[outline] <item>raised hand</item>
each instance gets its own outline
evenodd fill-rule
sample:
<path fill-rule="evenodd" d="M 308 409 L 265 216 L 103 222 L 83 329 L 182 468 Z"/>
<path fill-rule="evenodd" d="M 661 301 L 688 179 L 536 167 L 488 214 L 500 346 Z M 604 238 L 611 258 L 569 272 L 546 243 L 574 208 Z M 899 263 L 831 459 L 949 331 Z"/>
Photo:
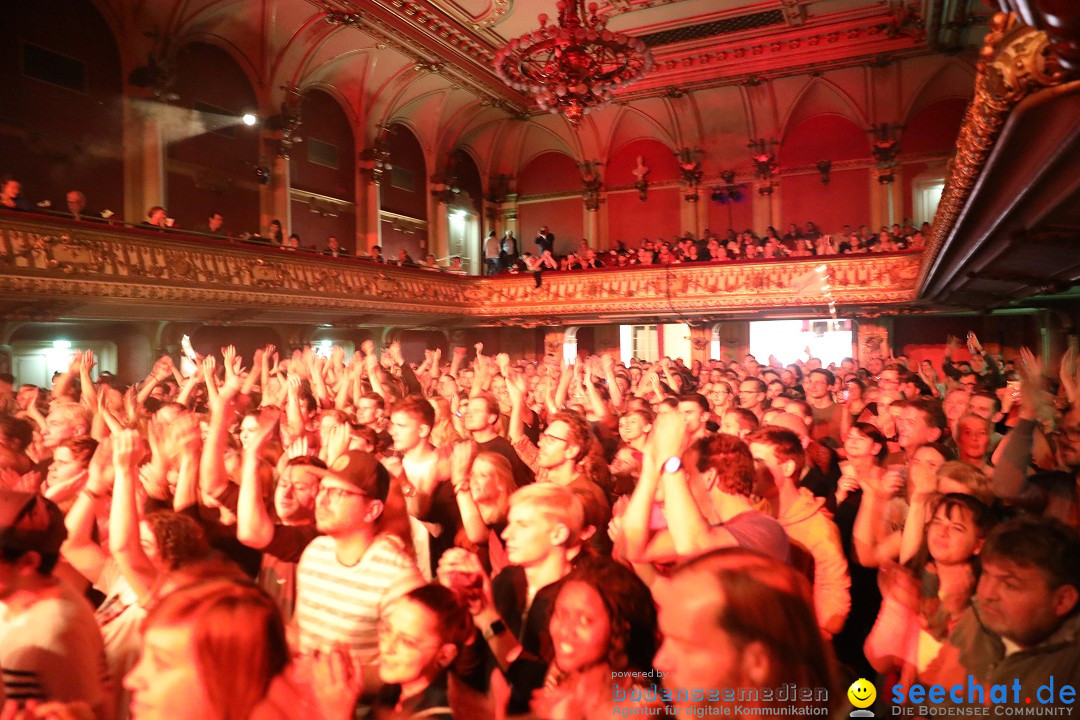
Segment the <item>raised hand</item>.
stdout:
<path fill-rule="evenodd" d="M 373 341 L 369 340 L 364 340 L 361 345 L 361 352 L 366 356 L 370 356 L 374 355 L 375 347 Z"/>
<path fill-rule="evenodd" d="M 80 370 L 88 374 L 96 364 L 95 357 L 91 350 L 87 350 L 81 355 Z"/>
<path fill-rule="evenodd" d="M 138 431 L 134 430 L 123 430 L 113 436 L 113 466 L 118 469 L 126 469 L 138 465 L 146 453 L 146 445 Z"/>
<path fill-rule="evenodd" d="M 469 488 L 469 475 L 477 450 L 476 443 L 470 440 L 461 442 L 454 445 L 451 455 L 451 475 L 455 492 L 467 492 Z"/>
<path fill-rule="evenodd" d="M 405 361 L 399 341 L 394 341 L 388 347 L 387 352 L 392 362 L 399 366 L 404 365 Z"/>
<path fill-rule="evenodd" d="M 494 605 L 490 579 L 475 554 L 461 548 L 452 548 L 443 553 L 439 561 L 436 573 L 439 583 L 457 593 L 468 608 L 471 614 L 476 615 Z"/>
<path fill-rule="evenodd" d="M 332 427 L 327 434 L 325 445 L 326 449 L 326 454 L 325 461 L 328 465 L 332 465 L 337 459 L 348 451 L 351 437 L 349 424 L 343 423 Z"/>
<path fill-rule="evenodd" d="M 478 357 L 482 356 L 483 352 L 484 346 L 482 342 L 478 342 L 474 344 L 474 348 L 477 356 Z"/>

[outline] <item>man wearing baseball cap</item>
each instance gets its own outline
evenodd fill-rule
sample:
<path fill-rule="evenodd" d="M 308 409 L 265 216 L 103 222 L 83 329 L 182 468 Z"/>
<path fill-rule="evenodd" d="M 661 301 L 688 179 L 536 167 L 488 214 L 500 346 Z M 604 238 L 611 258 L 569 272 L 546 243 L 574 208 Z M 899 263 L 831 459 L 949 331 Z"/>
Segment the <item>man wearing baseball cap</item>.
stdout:
<path fill-rule="evenodd" d="M 66 534 L 62 513 L 54 503 L 36 494 L 0 490 L 0 679 L 0 701 L 13 700 L 20 705 L 30 700 L 70 702 L 84 701 L 92 708 L 98 720 L 109 720 L 113 715 L 103 641 L 89 604 L 71 588 L 52 575 Z"/>
<path fill-rule="evenodd" d="M 317 496 L 315 512 L 317 529 L 324 534 L 311 541 L 301 557 L 297 570 L 296 617 L 299 629 L 301 653 L 314 658 L 344 649 L 354 665 L 365 667 L 365 681 L 374 682 L 377 675 L 370 671 L 378 658 L 377 628 L 383 612 L 391 602 L 424 583 L 416 564 L 412 547 L 391 526 L 409 528 L 400 489 L 391 487 L 391 479 L 386 469 L 369 453 L 353 449 L 337 459 L 322 478 Z"/>

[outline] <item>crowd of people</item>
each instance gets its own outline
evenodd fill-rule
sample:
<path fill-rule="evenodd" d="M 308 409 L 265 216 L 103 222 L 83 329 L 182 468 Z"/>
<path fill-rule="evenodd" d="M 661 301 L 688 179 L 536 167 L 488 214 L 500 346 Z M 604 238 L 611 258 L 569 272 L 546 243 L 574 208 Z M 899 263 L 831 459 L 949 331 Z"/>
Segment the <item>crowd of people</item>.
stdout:
<path fill-rule="evenodd" d="M 577 247 L 563 255 L 555 253 L 555 236 L 546 225 L 541 227 L 534 239 L 535 249 L 525 250 L 511 229 L 500 236 L 494 231 L 489 232 L 482 245 L 484 275 L 529 273 L 622 267 L 861 254 L 921 249 L 929 232 L 928 222 L 917 229 L 908 218 L 901 223 L 881 227 L 875 234 L 865 224 L 855 228 L 847 224 L 837 233 L 824 233 L 811 221 L 800 227 L 793 222 L 782 235 L 771 226 L 760 236 L 750 229 L 739 232 L 730 229 L 722 236 L 706 229 L 700 239 L 689 234 L 669 240 L 642 238 L 636 247 L 628 247 L 624 241 L 617 241 L 613 250 L 601 251 L 590 247 L 587 239 L 582 239 Z M 430 253 L 416 260 L 403 248 L 389 256 L 384 256 L 380 245 L 353 253 L 334 235 L 328 236 L 322 246 L 303 242 L 297 233 L 286 234 L 280 220 L 271 220 L 265 232 L 228 233 L 223 215 L 216 211 L 209 211 L 206 222 L 187 230 L 179 228 L 163 206 L 152 206 L 139 227 L 170 232 L 184 232 L 216 237 L 229 237 L 241 242 L 262 245 L 286 251 L 306 250 L 330 257 L 352 257 L 390 265 L 465 274 L 467 270 L 460 256 L 452 256 L 441 259 Z M 66 194 L 66 210 L 54 211 L 51 207 L 37 208 L 40 212 L 87 221 L 104 221 L 103 213 L 87 212 L 85 194 L 73 189 Z M 32 209 L 21 196 L 21 184 L 16 180 L 5 176 L 0 181 L 0 208 L 27 211 Z"/>
<path fill-rule="evenodd" d="M 1080 679 L 1080 378 L 1075 351 L 1065 353 L 1057 379 L 1028 351 L 993 357 L 970 335 L 967 353 L 950 337 L 941 369 L 900 356 L 824 365 L 811 356 L 791 365 L 753 358 L 619 363 L 609 355 L 533 361 L 458 347 L 407 360 L 397 343 L 380 352 L 368 341 L 357 352 L 261 349 L 245 359 L 229 346 L 219 353 L 159 359 L 146 379 L 128 388 L 108 374 L 95 378 L 93 353 L 77 351 L 49 388 L 0 382 L 0 718 L 272 719 L 289 718 L 596 718 L 633 712 L 754 715 L 782 705 L 797 715 L 845 712 L 843 691 L 856 677 L 925 684 L 1021 685 L 1029 697 L 1052 676 L 1060 686 Z M 791 682 L 801 690 L 795 698 L 773 694 Z M 1050 706 L 1071 704 L 1051 691 Z"/>
<path fill-rule="evenodd" d="M 910 219 L 881 229 L 875 234 L 865 224 L 856 228 L 846 224 L 838 233 L 824 233 L 811 221 L 800 227 L 792 222 L 783 236 L 771 225 L 761 237 L 749 228 L 741 232 L 730 229 L 721 237 L 707 229 L 699 239 L 688 233 L 670 240 L 642 238 L 636 248 L 628 248 L 623 240 L 616 242 L 616 247 L 608 251 L 598 251 L 590 247 L 587 239 L 582 239 L 578 247 L 564 255 L 555 254 L 555 236 L 546 225 L 541 227 L 534 239 L 535 251 L 522 251 L 517 238 L 508 229 L 500 239 L 493 230 L 484 242 L 485 274 L 536 272 L 547 270 L 573 270 L 689 263 L 701 263 L 877 253 L 922 249 L 930 229 L 929 222 L 916 229 Z"/>

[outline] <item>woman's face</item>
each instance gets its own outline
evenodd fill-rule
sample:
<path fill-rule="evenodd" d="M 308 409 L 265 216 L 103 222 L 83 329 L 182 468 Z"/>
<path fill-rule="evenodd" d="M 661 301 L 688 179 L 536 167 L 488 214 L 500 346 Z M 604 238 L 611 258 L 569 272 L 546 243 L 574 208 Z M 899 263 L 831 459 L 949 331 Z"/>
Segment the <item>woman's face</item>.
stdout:
<path fill-rule="evenodd" d="M 580 582 L 571 582 L 564 585 L 557 598 L 549 627 L 555 654 L 555 661 L 562 672 L 571 672 L 581 670 L 605 661 L 610 642 L 611 628 L 610 618 L 599 594 L 590 586 Z"/>
<path fill-rule="evenodd" d="M 648 432 L 651 427 L 638 413 L 630 413 L 623 416 L 619 419 L 619 434 L 624 443 L 630 443 L 640 438 Z"/>
<path fill-rule="evenodd" d="M 207 691 L 198 670 L 199 665 L 191 640 L 193 629 L 187 624 L 174 627 L 165 625 L 148 627 L 143 637 L 143 650 L 140 659 L 123 680 L 123 685 L 131 694 L 131 715 L 134 720 L 200 720 L 215 716 Z"/>
<path fill-rule="evenodd" d="M 871 456 L 875 456 L 881 451 L 881 446 L 856 428 L 852 428 L 848 433 L 847 437 L 844 444 L 845 453 L 849 459 L 862 458 Z"/>
<path fill-rule="evenodd" d="M 496 470 L 490 462 L 483 458 L 477 458 L 474 462 L 470 473 L 469 484 L 470 492 L 477 505 L 482 518 L 487 525 L 494 525 L 505 521 L 508 513 L 508 495 L 504 491 Z"/>
<path fill-rule="evenodd" d="M 981 546 L 981 538 L 976 524 L 970 511 L 964 508 L 954 507 L 947 513 L 945 506 L 939 506 L 927 528 L 927 545 L 931 556 L 938 564 L 956 564 L 968 562 Z"/>
<path fill-rule="evenodd" d="M 239 433 L 239 439 L 242 447 L 247 448 L 251 446 L 258 432 L 258 421 L 252 414 L 244 417 L 241 423 Z"/>
<path fill-rule="evenodd" d="M 439 635 L 437 618 L 433 612 L 426 607 L 405 597 L 392 605 L 378 626 L 379 660 L 379 676 L 382 682 L 402 684 L 415 681 L 423 677 L 434 677 L 441 668 L 438 661 L 443 644 Z"/>

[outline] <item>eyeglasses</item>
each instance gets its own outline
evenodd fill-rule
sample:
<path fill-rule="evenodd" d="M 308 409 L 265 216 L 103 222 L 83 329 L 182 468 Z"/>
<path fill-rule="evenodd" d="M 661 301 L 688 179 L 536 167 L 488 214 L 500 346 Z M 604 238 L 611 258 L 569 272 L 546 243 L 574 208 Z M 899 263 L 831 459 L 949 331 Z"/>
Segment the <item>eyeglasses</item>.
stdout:
<path fill-rule="evenodd" d="M 539 439 L 542 444 L 544 442 L 557 441 L 568 443 L 569 439 L 563 438 L 546 433 L 543 433 Z"/>
<path fill-rule="evenodd" d="M 343 496 L 367 497 L 367 493 L 360 491 L 354 491 L 336 487 L 320 486 L 316 497 L 321 497 L 326 496 L 331 502 L 336 503 L 340 501 Z"/>
<path fill-rule="evenodd" d="M 1071 442 L 1080 442 L 1080 426 L 1074 427 L 1061 427 L 1056 433 Z"/>

